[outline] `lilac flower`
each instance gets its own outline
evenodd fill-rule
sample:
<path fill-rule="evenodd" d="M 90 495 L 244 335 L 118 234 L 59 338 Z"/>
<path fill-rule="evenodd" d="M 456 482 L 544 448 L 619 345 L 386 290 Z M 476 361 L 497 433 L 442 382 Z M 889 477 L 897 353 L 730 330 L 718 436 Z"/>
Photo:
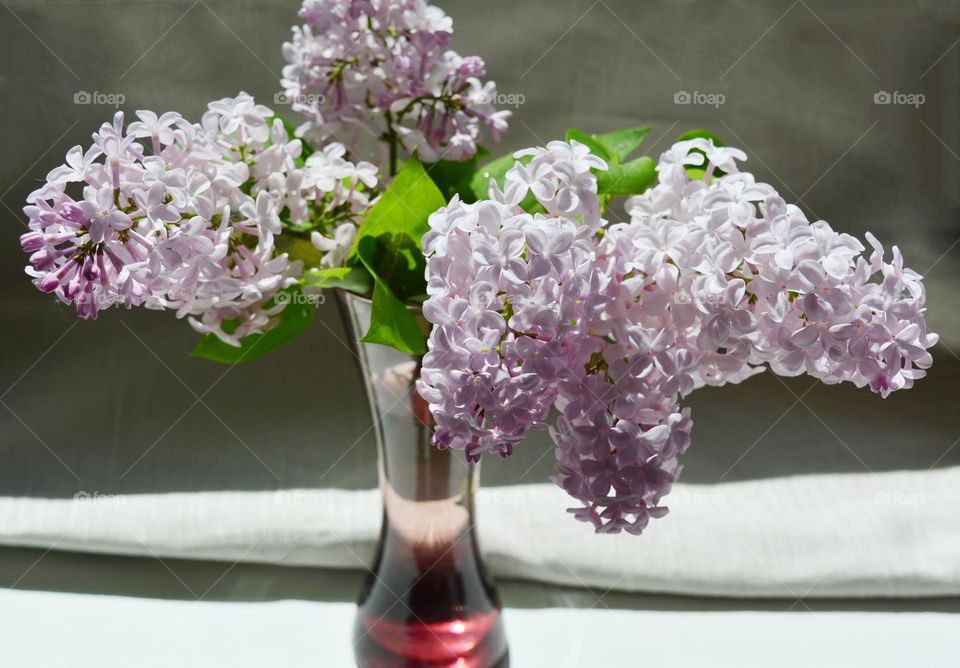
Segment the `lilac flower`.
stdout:
<path fill-rule="evenodd" d="M 594 230 L 600 226 L 601 216 L 597 193 L 596 179 L 590 169 L 608 169 L 603 160 L 591 154 L 588 147 L 576 141 L 569 142 L 553 141 L 544 148 L 533 148 L 516 152 L 513 156 L 519 159 L 531 157 L 531 161 L 525 165 L 518 161 L 510 171 L 505 183 L 506 200 L 512 204 L 519 204 L 529 190 L 551 215 L 579 222 Z"/>
<path fill-rule="evenodd" d="M 432 162 L 441 158 L 464 161 L 475 154 L 481 126 L 486 127 L 495 140 L 505 131 L 510 112 L 495 109 L 496 89 L 492 81 L 484 84 L 478 79 L 485 74 L 484 62 L 477 56 L 462 57 L 447 48 L 452 34 L 452 21 L 439 9 L 421 0 L 305 0 L 300 13 L 307 25 L 294 27 L 292 41 L 283 45 L 286 62 L 282 83 L 295 109 L 309 119 L 299 132 L 321 143 L 361 128 L 410 154 L 416 149 L 423 160 Z M 348 147 L 355 152 L 357 142 L 351 141 Z"/>
<path fill-rule="evenodd" d="M 602 225 L 592 169 L 606 166 L 587 155 L 580 144 L 555 142 L 545 149 L 523 153 L 533 160 L 508 172 L 504 199 L 466 205 L 456 199 L 432 216 L 423 244 L 428 258 L 428 295 L 423 312 L 434 325 L 419 387 L 438 421 L 435 444 L 464 450 L 473 460 L 485 452 L 507 455 L 530 429 L 544 428 L 552 405 L 562 413 L 562 426 L 550 430 L 558 444 L 558 484 L 597 512 L 580 513 L 606 531 L 625 529 L 638 531 L 659 511 L 657 504 L 679 469 L 674 459 L 682 448 L 675 447 L 665 462 L 657 450 L 670 436 L 670 417 L 675 411 L 675 400 L 639 401 L 639 396 L 661 396 L 652 388 L 662 373 L 676 373 L 677 366 L 669 351 L 669 336 L 628 334 L 629 322 L 610 326 L 608 306 L 622 296 L 619 278 L 625 271 L 624 260 L 592 233 Z M 627 354 L 620 344 L 610 344 L 604 334 L 613 329 L 622 333 L 625 346 L 641 341 L 631 361 L 635 374 L 621 369 L 616 356 Z M 525 214 L 516 204 L 531 190 L 551 216 Z M 543 183 L 531 185 L 531 175 L 540 173 Z M 644 450 L 633 445 L 637 439 L 650 445 Z"/>
<path fill-rule="evenodd" d="M 136 112 L 139 120 L 125 129 L 122 112 L 98 130 L 91 148 L 74 147 L 67 155 L 67 164 L 50 172 L 45 185 L 30 195 L 26 209 L 30 230 L 20 238 L 23 249 L 31 255 L 28 271 L 38 288 L 76 306 L 79 316 L 89 318 L 114 305 L 175 310 L 199 331 L 212 333 L 234 346 L 245 336 L 267 330 L 287 303 L 275 299 L 279 292 L 295 284 L 302 267 L 277 250 L 276 239 L 283 231 L 282 217 L 291 226 L 315 225 L 314 240 L 326 254 L 320 264 L 328 267 L 341 261 L 369 200 L 369 188 L 376 184 L 376 169 L 367 163 L 353 164 L 343 159 L 344 146 L 330 145 L 297 167 L 302 148 L 300 140 L 290 140 L 280 121 L 271 121 L 273 112 L 243 93 L 211 103 L 198 126 L 173 113 Z"/>
<path fill-rule="evenodd" d="M 736 170 L 743 153 L 699 139 L 675 144 L 660 158 L 658 185 L 628 202 L 630 223 L 609 225 L 603 220 L 592 170 L 606 167 L 574 141 L 519 152 L 502 190 L 491 183 L 491 201 L 465 204 L 456 198 L 432 216 L 423 244 L 428 260 L 428 295 L 423 312 L 434 325 L 418 388 L 437 419 L 436 445 L 464 450 L 472 460 L 487 452 L 507 456 L 530 429 L 548 428 L 556 446 L 556 483 L 582 505 L 570 511 L 602 532 L 639 532 L 668 509 L 661 502 L 682 470 L 678 459 L 690 444 L 691 413 L 678 402 L 697 387 L 739 382 L 769 367 L 783 375 L 810 374 L 829 383 L 849 381 L 883 394 L 909 387 L 933 363 L 928 350 L 936 341 L 923 319 L 924 291 L 921 277 L 905 267 L 897 248 L 889 264 L 878 241 L 867 235 L 874 252 L 864 259 L 862 244 L 819 221 L 810 225 L 797 207 L 785 203 L 772 187 Z M 518 204 L 532 193 L 548 215 L 525 213 Z M 686 173 L 689 166 L 703 167 L 704 177 L 694 180 Z"/>

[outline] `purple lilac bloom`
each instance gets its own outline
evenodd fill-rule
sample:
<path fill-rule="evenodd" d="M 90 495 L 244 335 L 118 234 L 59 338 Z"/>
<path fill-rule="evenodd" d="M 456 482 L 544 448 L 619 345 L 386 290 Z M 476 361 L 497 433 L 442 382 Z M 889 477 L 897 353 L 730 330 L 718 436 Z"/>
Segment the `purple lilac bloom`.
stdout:
<path fill-rule="evenodd" d="M 340 136 L 356 139 L 356 129 L 366 130 L 389 143 L 400 143 L 407 153 L 417 150 L 422 160 L 430 162 L 440 159 L 466 160 L 475 154 L 481 126 L 486 127 L 496 140 L 505 131 L 510 112 L 497 110 L 493 104 L 497 96 L 495 84 L 479 80 L 485 73 L 484 61 L 476 56 L 463 57 L 448 49 L 453 23 L 440 9 L 421 0 L 305 0 L 299 14 L 307 25 L 294 27 L 292 41 L 284 45 L 284 56 L 288 64 L 284 67 L 282 83 L 295 110 L 305 115 L 309 121 L 299 130 L 308 138 L 323 143 Z M 348 140 L 348 147 L 356 153 L 356 140 Z"/>
<path fill-rule="evenodd" d="M 702 139 L 678 143 L 660 157 L 658 185 L 628 201 L 629 223 L 609 225 L 601 218 L 593 170 L 606 166 L 575 141 L 517 153 L 532 159 L 508 172 L 503 191 L 491 184 L 490 200 L 469 205 L 455 199 L 430 218 L 431 231 L 424 237 L 429 297 L 423 312 L 434 325 L 418 388 L 436 419 L 435 445 L 462 450 L 475 461 L 485 452 L 507 457 L 530 429 L 548 428 L 556 444 L 556 483 L 581 504 L 570 511 L 602 532 L 641 532 L 650 520 L 668 512 L 661 502 L 682 470 L 678 458 L 690 444 L 691 417 L 679 401 L 699 386 L 740 382 L 768 366 L 779 375 L 809 374 L 829 383 L 849 381 L 882 394 L 911 386 L 933 362 L 928 350 L 938 339 L 925 328 L 922 277 L 905 267 L 896 247 L 889 264 L 878 241 L 867 235 L 874 252 L 864 259 L 862 244 L 821 221 L 810 224 L 797 207 L 785 203 L 773 188 L 736 169 L 744 153 Z M 531 191 L 547 213 L 529 215 L 517 205 Z M 690 165 L 706 169 L 701 179 L 688 176 Z"/>
<path fill-rule="evenodd" d="M 295 283 L 302 267 L 277 250 L 275 240 L 282 230 L 281 212 L 295 224 L 304 221 L 308 211 L 337 213 L 334 239 L 347 237 L 339 227 L 354 229 L 368 201 L 367 188 L 376 184 L 376 168 L 363 162 L 357 165 L 343 161 L 344 146 L 331 145 L 298 167 L 301 140 L 291 140 L 271 111 L 244 94 L 211 103 L 200 124 L 191 124 L 175 113 L 137 112 L 138 120 L 126 126 L 122 112 L 93 135 L 92 148 L 74 147 L 67 155 L 66 164 L 51 171 L 44 186 L 30 195 L 25 210 L 31 230 L 20 238 L 23 249 L 30 254 L 29 274 L 37 287 L 76 307 L 80 317 L 89 318 L 114 305 L 174 310 L 201 332 L 211 332 L 234 346 L 247 335 L 267 330 L 287 302 L 275 303 L 274 296 Z M 314 244 L 336 259 L 341 249 L 323 247 L 328 238 L 318 232 Z"/>

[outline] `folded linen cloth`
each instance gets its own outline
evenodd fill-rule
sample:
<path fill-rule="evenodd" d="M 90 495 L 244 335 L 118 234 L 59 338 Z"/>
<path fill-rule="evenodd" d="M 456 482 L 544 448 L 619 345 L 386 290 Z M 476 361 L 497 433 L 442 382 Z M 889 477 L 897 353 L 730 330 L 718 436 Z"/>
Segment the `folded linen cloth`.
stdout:
<path fill-rule="evenodd" d="M 708 485 L 678 484 L 669 498 L 671 516 L 652 523 L 643 536 L 596 536 L 566 513 L 570 498 L 550 484 L 482 489 L 477 499 L 480 542 L 494 575 L 596 589 L 599 596 L 608 589 L 740 597 L 902 597 L 960 595 L 960 467 L 937 470 L 803 476 Z M 269 492 L 215 492 L 83 497 L 72 499 L 0 498 L 0 544 L 144 556 L 259 562 L 357 569 L 371 564 L 380 525 L 380 492 L 300 489 Z"/>

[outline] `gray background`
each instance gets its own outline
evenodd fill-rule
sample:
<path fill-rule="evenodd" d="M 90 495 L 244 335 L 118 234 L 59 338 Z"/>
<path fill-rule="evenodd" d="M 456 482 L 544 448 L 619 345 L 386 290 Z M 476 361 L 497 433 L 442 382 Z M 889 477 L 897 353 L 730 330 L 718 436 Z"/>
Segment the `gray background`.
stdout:
<path fill-rule="evenodd" d="M 935 370 L 914 389 L 883 399 L 851 387 L 815 387 L 809 378 L 781 381 L 768 373 L 737 387 L 702 390 L 693 397 L 694 445 L 685 458 L 685 480 L 705 482 L 813 472 L 923 469 L 960 463 L 960 421 L 952 396 L 960 372 L 957 279 L 960 268 L 958 205 L 960 134 L 958 107 L 960 8 L 957 2 L 827 1 L 682 2 L 613 0 L 449 0 L 440 3 L 456 22 L 455 49 L 484 56 L 501 92 L 525 96 L 499 152 L 556 139 L 571 125 L 592 132 L 645 123 L 654 126 L 644 149 L 656 155 L 685 128 L 707 127 L 748 152 L 750 168 L 807 211 L 860 238 L 866 229 L 903 248 L 910 266 L 928 275 L 929 321 L 945 342 L 934 351 Z M 74 143 L 83 143 L 113 109 L 72 104 L 76 91 L 123 93 L 126 109 L 177 110 L 197 120 L 207 101 L 245 90 L 272 105 L 282 59 L 280 51 L 299 6 L 292 0 L 205 2 L 7 2 L 0 9 L 0 93 L 2 118 L 0 292 L 0 494 L 68 497 L 74 494 L 328 486 L 357 488 L 375 485 L 374 450 L 364 400 L 332 299 L 308 334 L 278 353 L 231 369 L 187 357 L 197 337 L 187 324 L 163 313 L 110 311 L 97 322 L 78 322 L 71 309 L 36 291 L 22 272 L 23 199 Z M 508 462 L 490 461 L 484 467 L 484 484 L 544 481 L 553 466 L 546 438 L 534 437 Z M 880 90 L 924 94 L 923 106 L 875 105 L 874 94 Z M 720 107 L 674 104 L 677 91 L 723 94 Z"/>

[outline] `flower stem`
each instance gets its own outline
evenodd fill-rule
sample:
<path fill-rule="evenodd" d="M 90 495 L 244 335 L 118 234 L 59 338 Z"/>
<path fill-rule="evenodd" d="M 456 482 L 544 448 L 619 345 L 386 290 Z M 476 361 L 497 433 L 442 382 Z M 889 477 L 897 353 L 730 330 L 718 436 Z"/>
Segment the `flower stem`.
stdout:
<path fill-rule="evenodd" d="M 389 159 L 390 177 L 396 176 L 397 170 L 397 144 L 398 136 L 393 124 L 393 117 L 392 112 L 387 111 L 385 115 L 387 123 L 386 138 L 389 149 Z"/>

